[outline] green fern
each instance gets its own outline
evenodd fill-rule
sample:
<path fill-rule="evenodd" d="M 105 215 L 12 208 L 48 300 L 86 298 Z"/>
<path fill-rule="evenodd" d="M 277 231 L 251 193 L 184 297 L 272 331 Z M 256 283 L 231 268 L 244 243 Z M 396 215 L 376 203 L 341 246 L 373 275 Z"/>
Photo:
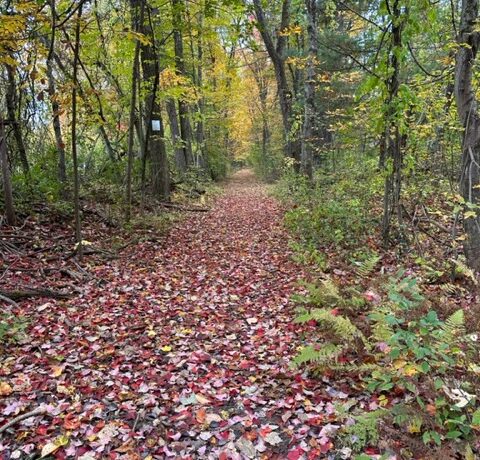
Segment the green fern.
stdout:
<path fill-rule="evenodd" d="M 355 338 L 364 338 L 364 337 L 360 330 L 346 317 L 334 315 L 330 310 L 321 308 L 319 309 L 314 309 L 309 312 L 305 311 L 294 320 L 299 323 L 304 323 L 313 319 L 314 320 L 327 327 L 329 331 L 333 332 L 341 341 L 346 341 L 350 342 Z"/>
<path fill-rule="evenodd" d="M 453 344 L 457 338 L 465 335 L 465 319 L 463 310 L 459 309 L 447 318 L 441 327 L 444 333 L 443 340 L 449 345 Z"/>
<path fill-rule="evenodd" d="M 388 312 L 381 309 L 377 309 L 379 310 L 368 317 L 373 321 L 372 326 L 372 333 L 371 338 L 376 342 L 387 342 L 391 338 L 394 333 L 392 326 L 387 321 L 388 316 Z"/>
<path fill-rule="evenodd" d="M 357 266 L 356 270 L 357 274 L 363 278 L 367 278 L 373 271 L 380 260 L 382 258 L 376 254 L 374 254 L 374 255 L 361 262 L 354 262 Z"/>
<path fill-rule="evenodd" d="M 336 284 L 329 279 L 322 280 L 319 286 L 311 283 L 303 282 L 300 284 L 307 289 L 307 295 L 302 295 L 296 294 L 291 297 L 293 301 L 300 304 L 313 306 L 332 307 L 338 306 L 343 301 Z"/>
<path fill-rule="evenodd" d="M 458 259 L 452 260 L 455 266 L 455 274 L 465 278 L 469 278 L 476 286 L 478 283 L 478 281 L 473 270 L 466 265 L 463 260 Z"/>
<path fill-rule="evenodd" d="M 328 343 L 317 347 L 311 346 L 304 347 L 300 352 L 294 359 L 295 364 L 299 365 L 304 364 L 315 364 L 320 366 L 331 362 L 335 362 L 344 350 L 343 346 Z"/>

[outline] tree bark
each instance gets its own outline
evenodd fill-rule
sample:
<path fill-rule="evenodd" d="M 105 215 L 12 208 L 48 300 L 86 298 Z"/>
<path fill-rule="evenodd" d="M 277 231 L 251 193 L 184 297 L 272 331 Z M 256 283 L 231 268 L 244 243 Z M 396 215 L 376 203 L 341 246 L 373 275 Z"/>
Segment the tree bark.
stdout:
<path fill-rule="evenodd" d="M 152 18 L 148 13 L 148 20 L 143 22 L 140 27 L 143 34 L 149 38 L 150 44 L 142 44 L 141 49 L 141 60 L 144 80 L 147 84 L 147 94 L 145 102 L 146 109 L 145 124 L 145 146 L 151 160 L 152 186 L 152 191 L 155 196 L 165 200 L 169 199 L 170 191 L 170 183 L 169 166 L 164 137 L 164 124 L 160 105 L 157 99 L 157 93 L 160 72 L 158 59 L 159 59 L 155 44 L 155 37 L 152 25 Z M 152 120 L 158 121 L 158 130 L 152 130 Z M 145 8 L 146 4 L 141 7 Z M 141 1 L 145 4 L 145 0 Z"/>
<path fill-rule="evenodd" d="M 394 0 L 391 9 L 392 23 L 391 28 L 392 44 L 389 59 L 389 66 L 391 70 L 391 75 L 387 81 L 388 97 L 386 103 L 385 144 L 386 165 L 390 170 L 385 179 L 383 207 L 382 234 L 384 245 L 389 245 L 392 219 L 396 215 L 398 223 L 400 240 L 404 240 L 405 236 L 402 230 L 402 211 L 400 203 L 402 180 L 403 150 L 406 139 L 400 132 L 398 109 L 398 96 L 400 84 L 400 78 L 401 62 L 399 58 L 399 52 L 402 47 L 402 35 L 404 24 L 406 20 L 406 14 L 402 14 L 400 0 Z"/>
<path fill-rule="evenodd" d="M 300 151 L 296 134 L 292 132 L 293 122 L 292 118 L 293 114 L 293 97 L 288 83 L 285 66 L 285 58 L 284 53 L 286 45 L 286 37 L 279 33 L 275 44 L 269 30 L 267 21 L 261 4 L 261 0 L 253 0 L 254 7 L 260 33 L 264 42 L 267 52 L 272 62 L 274 69 L 281 112 L 284 130 L 285 146 L 285 152 L 286 156 L 293 158 L 300 164 Z M 279 29 L 281 31 L 287 28 L 289 24 L 290 16 L 289 12 L 290 8 L 290 0 L 283 0 L 282 7 L 281 23 Z"/>
<path fill-rule="evenodd" d="M 52 20 L 52 28 L 50 46 L 50 50 L 46 62 L 46 70 L 48 82 L 48 90 L 51 104 L 52 114 L 52 121 L 58 157 L 58 179 L 61 185 L 61 194 L 64 199 L 67 195 L 66 190 L 67 183 L 66 164 L 66 159 L 65 144 L 63 138 L 60 117 L 60 107 L 56 95 L 56 88 L 55 79 L 53 73 L 53 58 L 55 42 L 55 29 L 56 19 L 55 0 L 50 1 Z"/>
<path fill-rule="evenodd" d="M 318 49 L 317 46 L 317 0 L 305 0 L 308 23 L 307 30 L 309 42 L 306 77 L 304 85 L 305 97 L 305 107 L 303 131 L 303 136 L 301 148 L 301 160 L 300 171 L 311 181 L 313 178 L 313 162 L 314 134 L 316 115 L 315 97 L 316 83 L 316 70 Z"/>
<path fill-rule="evenodd" d="M 166 106 L 168 115 L 171 134 L 174 151 L 175 159 L 175 163 L 178 170 L 181 174 L 185 173 L 187 169 L 187 160 L 185 155 L 185 151 L 182 146 L 182 141 L 178 119 L 177 108 L 174 99 L 167 99 Z"/>
<path fill-rule="evenodd" d="M 78 67 L 80 47 L 80 29 L 83 4 L 80 4 L 77 15 L 75 30 L 74 57 L 73 66 L 73 78 L 72 101 L 72 112 L 71 135 L 74 185 L 74 207 L 75 233 L 77 245 L 77 253 L 80 260 L 81 260 L 83 255 L 82 236 L 79 197 L 80 187 L 77 148 L 77 133 L 76 129 L 77 121 L 77 96 L 78 74 Z"/>
<path fill-rule="evenodd" d="M 183 22 L 183 15 L 184 7 L 183 0 L 172 0 L 173 30 L 174 43 L 175 61 L 176 70 L 179 75 L 186 78 L 187 76 L 184 58 L 182 26 Z M 180 130 L 183 146 L 184 154 L 186 159 L 187 167 L 193 165 L 192 136 L 192 130 L 190 122 L 190 112 L 188 102 L 181 96 L 178 101 L 178 109 L 180 121 Z"/>
<path fill-rule="evenodd" d="M 128 147 L 127 156 L 126 187 L 126 199 L 125 218 L 128 223 L 131 217 L 132 195 L 132 181 L 134 154 L 134 146 L 135 128 L 136 116 L 137 90 L 139 75 L 140 42 L 137 38 L 135 45 L 134 56 L 132 66 L 132 74 L 131 95 L 129 121 Z M 139 31 L 140 24 L 143 24 L 144 4 L 142 0 L 130 0 L 133 28 L 135 32 Z"/>
<path fill-rule="evenodd" d="M 469 208 L 470 206 L 477 215 L 464 217 L 464 229 L 467 238 L 464 243 L 464 250 L 468 265 L 476 271 L 480 271 L 480 219 L 478 209 L 480 202 L 480 117 L 478 109 L 478 102 L 472 82 L 474 66 L 480 43 L 480 35 L 478 28 L 479 0 L 463 0 L 460 28 L 457 40 L 458 48 L 456 59 L 455 78 L 455 96 L 458 114 L 464 129 L 463 137 L 461 173 L 459 184 L 461 194 Z"/>
<path fill-rule="evenodd" d="M 6 136 L 4 125 L 4 120 L 0 117 L 0 161 L 1 165 L 3 186 L 6 220 L 7 224 L 12 226 L 16 224 L 16 215 L 14 207 L 12 188 L 10 174 L 8 158 Z"/>
<path fill-rule="evenodd" d="M 24 141 L 20 124 L 17 118 L 17 111 L 18 107 L 16 91 L 15 69 L 10 65 L 6 64 L 7 76 L 7 81 L 6 102 L 9 121 L 12 127 L 15 140 L 24 175 L 28 178 L 30 170 Z"/>

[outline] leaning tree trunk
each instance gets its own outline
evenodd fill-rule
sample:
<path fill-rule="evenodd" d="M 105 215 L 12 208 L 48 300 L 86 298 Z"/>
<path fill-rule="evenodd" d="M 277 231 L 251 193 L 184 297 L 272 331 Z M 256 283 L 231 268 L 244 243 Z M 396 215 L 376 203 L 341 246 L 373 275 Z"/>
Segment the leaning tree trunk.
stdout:
<path fill-rule="evenodd" d="M 298 147 L 298 140 L 294 137 L 292 132 L 293 122 L 293 98 L 288 81 L 285 66 L 285 57 L 286 37 L 280 33 L 275 44 L 268 28 L 267 20 L 260 0 L 253 0 L 255 13 L 258 23 L 258 27 L 268 54 L 273 64 L 282 119 L 284 131 L 285 145 L 285 155 L 298 160 L 297 168 L 300 161 L 300 150 Z M 284 30 L 288 27 L 290 19 L 290 0 L 283 0 L 282 7 L 282 16 L 280 30 Z"/>
<path fill-rule="evenodd" d="M 13 201 L 13 197 L 9 166 L 7 150 L 7 145 L 4 124 L 4 120 L 0 117 L 0 161 L 2 173 L 3 188 L 4 196 L 6 220 L 7 224 L 12 226 L 16 224 L 16 216 Z"/>
<path fill-rule="evenodd" d="M 480 117 L 478 109 L 478 102 L 472 82 L 474 65 L 480 43 L 480 35 L 478 28 L 479 0 L 463 0 L 461 21 L 459 35 L 457 41 L 459 45 L 456 58 L 455 81 L 455 92 L 458 114 L 464 129 L 462 149 L 462 163 L 460 181 L 459 185 L 461 193 L 468 207 L 472 207 L 477 215 L 464 215 L 464 229 L 467 238 L 464 243 L 464 250 L 468 265 L 476 271 L 480 271 L 480 217 L 478 209 L 480 202 Z"/>

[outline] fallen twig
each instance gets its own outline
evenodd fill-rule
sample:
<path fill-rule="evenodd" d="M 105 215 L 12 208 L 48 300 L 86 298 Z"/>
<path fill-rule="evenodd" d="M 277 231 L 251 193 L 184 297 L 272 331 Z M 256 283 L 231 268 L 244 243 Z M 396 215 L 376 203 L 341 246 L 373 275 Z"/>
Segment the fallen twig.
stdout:
<path fill-rule="evenodd" d="M 193 206 L 185 206 L 173 203 L 165 202 L 161 202 L 160 205 L 167 208 L 176 209 L 181 211 L 198 212 L 209 212 L 210 208 L 199 207 Z"/>
<path fill-rule="evenodd" d="M 28 412 L 19 415 L 11 420 L 1 427 L 0 428 L 0 434 L 6 430 L 19 422 L 23 420 L 37 415 L 41 415 L 46 413 L 47 411 L 45 407 L 40 407 Z"/>
<path fill-rule="evenodd" d="M 8 298 L 13 301 L 33 297 L 44 297 L 64 299 L 71 297 L 71 294 L 63 292 L 55 291 L 49 289 L 43 288 L 38 289 L 36 288 L 21 288 L 23 289 L 14 290 L 10 291 L 0 290 L 0 296 Z"/>
<path fill-rule="evenodd" d="M 18 307 L 18 304 L 13 300 L 8 297 L 1 294 L 0 295 L 0 300 L 1 300 L 15 307 Z"/>

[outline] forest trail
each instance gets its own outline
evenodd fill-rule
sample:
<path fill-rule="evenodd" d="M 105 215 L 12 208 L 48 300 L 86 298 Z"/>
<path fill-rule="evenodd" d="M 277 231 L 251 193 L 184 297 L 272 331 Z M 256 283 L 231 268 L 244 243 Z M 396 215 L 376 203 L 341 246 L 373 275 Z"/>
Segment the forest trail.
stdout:
<path fill-rule="evenodd" d="M 2 365 L 0 378 L 14 389 L 0 400 L 0 425 L 20 414 L 46 403 L 48 413 L 31 419 L 0 435 L 0 452 L 34 452 L 57 440 L 62 446 L 56 450 L 57 458 L 113 458 L 118 459 L 159 458 L 239 459 L 252 458 L 293 459 L 318 458 L 334 447 L 329 438 L 335 431 L 332 397 L 348 397 L 331 389 L 327 381 L 309 380 L 289 366 L 300 345 L 300 326 L 293 324 L 293 308 L 288 298 L 298 287 L 296 283 L 302 276 L 302 270 L 292 262 L 279 204 L 267 194 L 266 187 L 256 181 L 250 171 L 240 171 L 234 176 L 209 213 L 191 215 L 175 226 L 164 240 L 139 244 L 124 251 L 122 258 L 95 269 L 97 278 L 104 280 L 101 286 L 92 281 L 83 295 L 66 302 L 51 302 L 33 307 L 29 342 L 10 350 L 15 356 Z"/>

